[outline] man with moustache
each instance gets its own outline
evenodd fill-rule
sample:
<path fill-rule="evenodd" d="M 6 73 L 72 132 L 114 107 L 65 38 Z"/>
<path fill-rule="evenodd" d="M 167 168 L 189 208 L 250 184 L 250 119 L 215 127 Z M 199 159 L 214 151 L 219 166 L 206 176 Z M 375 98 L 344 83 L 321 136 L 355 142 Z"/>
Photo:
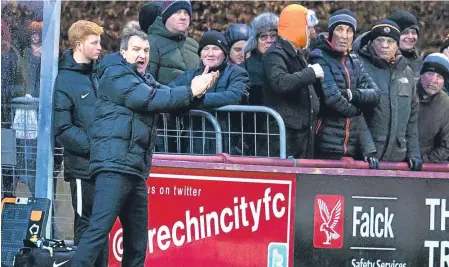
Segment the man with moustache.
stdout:
<path fill-rule="evenodd" d="M 73 258 L 72 267 L 92 266 L 107 238 L 117 217 L 119 217 L 123 230 L 123 250 L 122 265 L 129 267 L 140 267 L 144 265 L 148 236 L 148 199 L 146 183 L 150 171 L 155 135 L 155 120 L 157 113 L 166 112 L 188 107 L 195 98 L 202 95 L 215 81 L 216 73 L 204 74 L 193 78 L 191 85 L 168 88 L 157 83 L 151 75 L 145 73 L 149 60 L 150 47 L 146 33 L 139 31 L 130 31 L 122 38 L 119 52 L 105 56 L 95 69 L 99 83 L 94 111 L 95 118 L 89 131 L 91 143 L 90 163 L 89 168 L 91 177 L 96 180 L 94 205 L 88 228 L 79 243 L 77 251 Z"/>
<path fill-rule="evenodd" d="M 419 35 L 419 26 L 416 17 L 409 12 L 405 10 L 399 10 L 391 13 L 389 20 L 394 21 L 399 27 L 401 32 L 399 46 L 400 53 L 409 61 L 409 66 L 412 70 L 416 81 L 420 78 L 420 69 L 423 63 L 422 58 L 418 54 L 416 50 L 416 45 L 418 41 Z"/>
<path fill-rule="evenodd" d="M 391 161 L 395 162 L 404 161 L 408 163 L 411 170 L 422 170 L 422 160 L 418 140 L 418 121 L 419 103 L 415 85 L 413 72 L 408 65 L 410 63 L 401 55 L 397 55 L 400 39 L 401 32 L 399 26 L 394 22 L 390 20 L 382 20 L 375 23 L 368 35 L 368 42 L 361 47 L 358 51 L 363 63 L 365 70 L 374 81 L 379 89 L 380 99 L 379 105 L 373 109 L 364 112 L 365 119 L 370 130 L 377 150 L 376 157 L 382 161 Z"/>
<path fill-rule="evenodd" d="M 94 107 L 96 99 L 96 83 L 93 77 L 93 69 L 101 51 L 101 36 L 104 32 L 102 27 L 90 21 L 80 20 L 71 25 L 68 32 L 70 47 L 62 55 L 59 60 L 59 72 L 54 84 L 54 124 L 56 141 L 64 147 L 64 179 L 70 183 L 72 202 L 74 213 L 74 239 L 76 246 L 87 230 L 92 213 L 95 191 L 95 179 L 89 176 L 89 157 L 91 146 L 91 140 L 88 133 L 93 124 L 94 118 Z M 94 267 L 107 266 L 108 248 L 105 240 L 99 257 L 92 261 Z"/>
<path fill-rule="evenodd" d="M 441 163 L 447 163 L 449 159 L 449 96 L 442 91 L 444 84 L 449 78 L 449 60 L 444 54 L 438 53 L 433 53 L 425 58 L 421 71 L 421 76 L 418 85 L 418 92 L 420 101 L 419 114 L 419 140 L 422 157 L 424 162 Z"/>

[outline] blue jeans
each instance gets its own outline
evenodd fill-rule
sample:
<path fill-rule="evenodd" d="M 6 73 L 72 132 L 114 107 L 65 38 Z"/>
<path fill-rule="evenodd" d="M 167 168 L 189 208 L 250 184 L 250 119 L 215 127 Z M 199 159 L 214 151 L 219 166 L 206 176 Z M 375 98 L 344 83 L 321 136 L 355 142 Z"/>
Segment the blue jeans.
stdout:
<path fill-rule="evenodd" d="M 102 172 L 97 174 L 96 179 L 94 203 L 88 229 L 83 235 L 80 241 L 71 266 L 74 267 L 89 267 L 93 266 L 103 247 L 114 224 L 117 217 L 119 217 L 123 230 L 123 249 L 122 266 L 133 267 L 143 267 L 145 259 L 148 236 L 148 199 L 146 183 L 142 178 L 136 176 L 111 172 Z"/>

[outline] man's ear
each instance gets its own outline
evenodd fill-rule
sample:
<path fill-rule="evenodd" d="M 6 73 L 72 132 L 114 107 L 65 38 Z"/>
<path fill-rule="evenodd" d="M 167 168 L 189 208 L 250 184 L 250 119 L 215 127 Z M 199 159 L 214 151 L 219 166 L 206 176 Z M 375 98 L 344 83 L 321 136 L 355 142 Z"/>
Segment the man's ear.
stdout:
<path fill-rule="evenodd" d="M 75 47 L 77 51 L 81 52 L 81 43 L 82 42 L 78 41 L 75 43 Z"/>
<path fill-rule="evenodd" d="M 120 54 L 123 55 L 124 55 L 125 51 L 124 49 L 120 49 Z"/>

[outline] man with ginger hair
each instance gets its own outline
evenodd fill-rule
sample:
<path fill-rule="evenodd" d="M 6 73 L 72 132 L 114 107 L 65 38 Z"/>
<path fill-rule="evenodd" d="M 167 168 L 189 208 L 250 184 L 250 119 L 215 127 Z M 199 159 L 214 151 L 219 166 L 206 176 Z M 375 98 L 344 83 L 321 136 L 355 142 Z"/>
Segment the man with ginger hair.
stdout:
<path fill-rule="evenodd" d="M 54 93 L 54 124 L 56 140 L 64 147 L 64 179 L 70 183 L 73 207 L 75 212 L 74 217 L 74 240 L 77 245 L 88 228 L 93 206 L 95 191 L 95 180 L 90 178 L 89 170 L 90 140 L 87 132 L 92 125 L 94 117 L 93 112 L 96 99 L 96 86 L 92 75 L 94 66 L 101 52 L 101 36 L 104 32 L 102 27 L 90 21 L 81 20 L 74 23 L 69 29 L 68 36 L 70 44 L 70 48 L 64 51 L 59 61 L 59 72 L 55 82 Z M 108 248 L 107 241 L 94 266 L 107 266 Z"/>

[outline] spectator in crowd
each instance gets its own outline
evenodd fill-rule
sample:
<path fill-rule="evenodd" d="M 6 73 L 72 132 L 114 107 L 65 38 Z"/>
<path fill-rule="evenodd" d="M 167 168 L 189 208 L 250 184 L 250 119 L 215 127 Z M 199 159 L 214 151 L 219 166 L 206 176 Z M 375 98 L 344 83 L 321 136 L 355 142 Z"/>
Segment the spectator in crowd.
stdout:
<path fill-rule="evenodd" d="M 139 19 L 138 17 L 140 29 L 145 32 L 148 32 L 149 27 L 153 24 L 156 18 L 161 15 L 161 9 L 163 2 L 163 1 L 152 1 L 145 4 L 144 4 L 139 13 Z"/>
<path fill-rule="evenodd" d="M 161 11 L 161 16 L 156 18 L 154 22 L 149 28 L 148 32 L 151 49 L 150 54 L 149 73 L 160 83 L 166 85 L 171 82 L 185 71 L 196 69 L 199 65 L 199 58 L 197 54 L 198 50 L 198 43 L 191 38 L 186 36 L 192 14 L 192 9 L 190 1 L 173 0 L 168 0 L 164 2 Z"/>
<path fill-rule="evenodd" d="M 378 161 L 376 157 L 376 149 L 372 137 L 362 113 L 365 109 L 373 109 L 379 103 L 379 95 L 377 86 L 364 70 L 358 57 L 350 51 L 357 26 L 355 15 L 349 9 L 340 9 L 331 15 L 328 25 L 328 34 L 319 35 L 315 48 L 311 53 L 311 62 L 320 64 L 324 72 L 324 77 L 317 93 L 322 101 L 319 124 L 317 129 L 315 157 L 322 159 L 339 159 L 343 156 L 366 159 L 370 164 L 370 168 L 378 168 Z"/>
<path fill-rule="evenodd" d="M 42 30 L 43 22 L 33 21 L 29 27 L 30 33 L 30 37 L 31 41 L 30 46 L 25 49 L 24 55 L 27 64 L 26 66 L 27 70 L 26 71 L 27 75 L 26 79 L 27 93 L 34 97 L 39 97 L 40 91 L 40 80 L 41 64 L 42 42 Z"/>
<path fill-rule="evenodd" d="M 444 54 L 448 59 L 449 57 L 449 33 L 447 37 L 442 44 L 440 49 L 440 53 Z M 446 79 L 445 81 L 445 85 L 443 89 L 443 91 L 447 94 L 449 94 L 449 79 Z"/>
<path fill-rule="evenodd" d="M 244 24 L 231 24 L 225 34 L 225 36 L 230 48 L 229 53 L 229 59 L 230 63 L 235 64 L 240 64 L 244 61 L 245 57 L 243 50 L 243 48 L 251 33 L 251 29 L 248 25 Z"/>
<path fill-rule="evenodd" d="M 440 53 L 442 53 L 447 57 L 449 58 L 449 33 L 448 35 L 444 41 L 443 42 L 440 49 Z"/>
<path fill-rule="evenodd" d="M 262 105 L 262 90 L 264 78 L 264 72 L 262 68 L 262 55 L 266 52 L 269 47 L 275 43 L 278 35 L 278 16 L 272 13 L 262 13 L 254 18 L 251 24 L 252 28 L 251 34 L 244 47 L 245 60 L 243 64 L 249 75 L 250 79 L 250 88 L 249 95 L 250 93 L 249 104 L 252 105 Z"/>
<path fill-rule="evenodd" d="M 133 20 L 129 20 L 124 26 L 122 32 L 122 36 L 123 36 L 128 34 L 128 32 L 139 31 L 141 30 L 140 26 L 138 21 Z"/>
<path fill-rule="evenodd" d="M 419 35 L 419 26 L 416 17 L 409 12 L 405 10 L 399 10 L 391 13 L 389 20 L 393 21 L 399 26 L 401 33 L 399 45 L 399 49 L 401 54 L 409 61 L 409 66 L 412 70 L 416 81 L 419 79 L 421 66 L 423 62 L 422 58 L 417 53 L 416 45 L 418 41 Z"/>
<path fill-rule="evenodd" d="M 284 120 L 286 128 L 287 154 L 299 158 L 314 158 L 314 139 L 320 104 L 314 88 L 314 83 L 322 79 L 324 75 L 323 70 L 319 64 L 308 65 L 302 51 L 309 46 L 309 37 L 314 27 L 318 22 L 314 12 L 300 5 L 292 4 L 283 9 L 280 16 L 278 30 L 280 38 L 263 54 L 263 75 L 265 84 L 264 91 L 264 105 L 273 108 L 281 115 Z M 269 145 L 278 151 L 279 145 L 274 143 Z"/>
<path fill-rule="evenodd" d="M 74 240 L 77 245 L 87 230 L 92 213 L 95 193 L 95 180 L 89 176 L 89 156 L 91 144 L 88 132 L 94 121 L 94 109 L 96 98 L 96 84 L 92 77 L 94 65 L 101 52 L 101 36 L 104 31 L 102 27 L 90 21 L 80 20 L 71 25 L 68 32 L 68 36 L 71 48 L 64 51 L 59 62 L 59 72 L 55 81 L 54 92 L 54 123 L 56 140 L 64 149 L 64 179 L 70 183 L 72 199 L 72 205 L 75 212 L 74 217 Z M 92 260 L 92 266 L 107 266 L 108 252 L 107 240 L 105 241 L 99 257 Z"/>
<path fill-rule="evenodd" d="M 10 106 L 12 98 L 24 95 L 23 78 L 19 65 L 20 53 L 16 47 L 12 43 L 12 38 L 8 22 L 2 18 L 1 23 L 1 106 L 1 116 L 2 128 L 10 128 L 12 120 L 11 113 L 11 106 Z"/>
<path fill-rule="evenodd" d="M 242 67 L 230 63 L 228 59 L 229 51 L 228 44 L 224 35 L 217 31 L 212 30 L 204 33 L 199 42 L 199 53 L 201 60 L 201 64 L 199 68 L 195 70 L 185 72 L 173 82 L 169 84 L 170 87 L 183 86 L 190 86 L 194 77 L 203 73 L 205 69 L 220 73 L 214 84 L 207 91 L 203 97 L 195 99 L 188 108 L 209 110 L 227 105 L 237 105 L 246 102 L 248 94 L 249 84 L 249 79 L 248 74 Z M 223 118 L 218 117 L 223 130 L 232 127 L 237 127 L 241 125 L 233 125 L 236 121 L 231 119 L 231 125 L 226 125 L 228 121 L 227 116 Z M 203 140 L 196 139 L 193 146 L 195 150 L 193 153 L 200 154 L 203 150 L 201 144 Z M 225 143 L 225 149 L 228 153 L 235 154 L 236 152 L 228 148 L 231 144 L 227 144 L 228 137 L 224 137 Z M 211 144 L 206 144 L 207 149 L 203 152 L 215 154 L 215 149 L 211 149 Z M 200 120 L 192 123 L 197 125 L 201 125 Z M 231 142 L 236 141 L 235 137 L 231 137 Z M 234 146 L 239 147 L 239 144 L 232 144 Z"/>
<path fill-rule="evenodd" d="M 442 92 L 444 84 L 449 78 L 449 59 L 441 53 L 433 53 L 426 58 L 421 69 L 421 76 L 418 85 L 418 92 L 420 101 L 419 112 L 419 140 L 422 157 L 424 162 L 428 162 L 439 163 L 448 162 L 449 156 L 449 96 Z"/>
<path fill-rule="evenodd" d="M 418 135 L 418 122 L 419 102 L 414 81 L 413 71 L 409 68 L 407 59 L 400 55 L 396 55 L 399 45 L 401 32 L 399 26 L 394 22 L 390 20 L 382 20 L 375 23 L 369 34 L 369 42 L 358 50 L 366 71 L 378 86 L 380 95 L 380 104 L 371 111 L 365 111 L 364 115 L 376 146 L 377 153 L 376 158 L 383 161 L 407 161 L 411 170 L 421 170 L 422 166 L 422 158 L 419 150 Z"/>
<path fill-rule="evenodd" d="M 29 27 L 32 21 L 35 20 L 35 12 L 28 6 L 20 3 L 10 2 L 3 7 L 1 16 L 8 24 L 11 33 L 15 33 L 12 36 L 11 44 L 19 51 L 22 57 L 24 51 L 29 45 L 29 37 L 30 39 L 29 31 Z"/>
<path fill-rule="evenodd" d="M 98 80 L 97 100 L 95 104 L 93 126 L 88 133 L 91 141 L 90 166 L 90 176 L 96 180 L 95 200 L 88 230 L 84 233 L 73 259 L 71 267 L 92 266 L 102 247 L 106 246 L 108 235 L 118 216 L 123 229 L 123 256 L 121 262 L 123 266 L 143 266 L 146 254 L 148 235 L 148 196 L 146 183 L 151 165 L 155 130 L 154 123 L 155 115 L 160 112 L 168 112 L 189 106 L 195 97 L 202 95 L 209 88 L 216 78 L 215 72 L 194 77 L 190 87 L 183 86 L 170 88 L 161 85 L 149 74 L 145 73 L 149 62 L 150 50 L 147 34 L 136 30 L 122 37 L 120 52 L 105 56 L 95 69 Z"/>

